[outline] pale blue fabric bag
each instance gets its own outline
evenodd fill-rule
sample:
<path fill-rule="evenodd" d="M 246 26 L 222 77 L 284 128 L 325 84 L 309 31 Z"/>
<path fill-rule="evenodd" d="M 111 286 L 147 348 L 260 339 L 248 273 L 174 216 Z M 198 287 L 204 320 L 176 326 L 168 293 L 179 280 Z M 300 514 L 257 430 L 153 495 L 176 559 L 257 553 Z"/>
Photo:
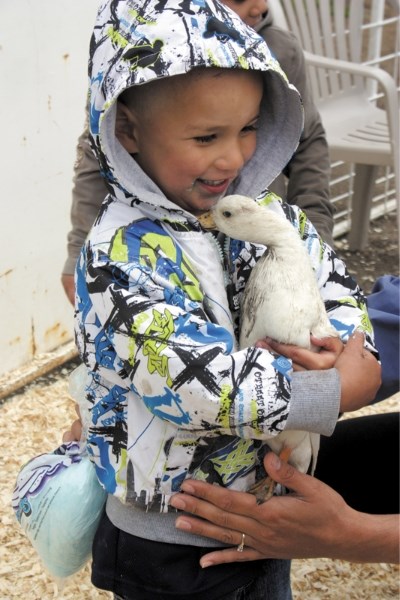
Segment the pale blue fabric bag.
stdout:
<path fill-rule="evenodd" d="M 37 552 L 44 566 L 53 577 L 65 578 L 79 571 L 91 557 L 92 542 L 105 504 L 106 493 L 98 482 L 93 465 L 86 452 L 86 444 L 82 442 L 70 442 L 57 448 L 54 452 L 37 456 L 24 465 L 18 475 L 12 499 L 12 505 L 21 527 Z"/>

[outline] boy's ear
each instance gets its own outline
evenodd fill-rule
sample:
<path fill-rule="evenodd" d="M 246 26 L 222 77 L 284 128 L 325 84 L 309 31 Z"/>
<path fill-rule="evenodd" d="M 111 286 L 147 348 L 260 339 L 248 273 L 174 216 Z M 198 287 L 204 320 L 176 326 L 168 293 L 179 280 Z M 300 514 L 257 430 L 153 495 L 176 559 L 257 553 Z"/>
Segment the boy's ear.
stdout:
<path fill-rule="evenodd" d="M 116 120 L 115 129 L 115 135 L 121 144 L 130 155 L 138 152 L 138 148 L 135 133 L 135 120 L 134 115 L 128 107 L 120 102 L 117 102 Z"/>

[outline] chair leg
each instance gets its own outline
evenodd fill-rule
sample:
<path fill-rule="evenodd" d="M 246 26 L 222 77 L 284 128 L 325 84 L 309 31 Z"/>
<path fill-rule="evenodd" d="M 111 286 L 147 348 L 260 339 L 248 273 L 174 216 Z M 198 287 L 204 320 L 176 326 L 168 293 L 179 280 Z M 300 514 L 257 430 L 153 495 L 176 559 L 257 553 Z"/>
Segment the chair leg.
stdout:
<path fill-rule="evenodd" d="M 351 230 L 349 236 L 349 249 L 352 251 L 363 250 L 368 242 L 368 236 L 370 220 L 370 214 L 375 182 L 378 170 L 378 166 L 358 164 L 355 167 L 354 187 L 352 199 L 351 226 Z"/>

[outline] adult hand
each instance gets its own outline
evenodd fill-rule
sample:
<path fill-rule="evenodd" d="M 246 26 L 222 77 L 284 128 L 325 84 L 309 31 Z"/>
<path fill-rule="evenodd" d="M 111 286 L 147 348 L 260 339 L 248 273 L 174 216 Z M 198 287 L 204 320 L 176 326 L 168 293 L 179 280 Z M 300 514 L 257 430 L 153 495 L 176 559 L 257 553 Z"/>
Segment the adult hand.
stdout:
<path fill-rule="evenodd" d="M 292 490 L 288 495 L 272 498 L 259 506 L 254 496 L 241 492 L 236 492 L 195 480 L 187 480 L 182 485 L 183 493 L 171 497 L 171 505 L 178 509 L 194 514 L 203 520 L 185 514 L 177 518 L 176 527 L 182 530 L 218 540 L 235 547 L 214 551 L 202 557 L 200 564 L 204 567 L 225 563 L 270 558 L 304 558 L 327 557 L 362 562 L 398 562 L 398 515 L 368 515 L 352 510 L 334 490 L 314 478 L 299 472 L 270 452 L 264 459 L 265 469 L 273 479 Z M 237 552 L 237 546 L 242 542 L 242 533 L 246 534 L 244 552 Z"/>
<path fill-rule="evenodd" d="M 74 306 L 75 300 L 75 289 L 74 276 L 72 275 L 67 274 L 63 274 L 61 278 L 61 282 L 63 286 L 65 292 L 71 304 Z"/>

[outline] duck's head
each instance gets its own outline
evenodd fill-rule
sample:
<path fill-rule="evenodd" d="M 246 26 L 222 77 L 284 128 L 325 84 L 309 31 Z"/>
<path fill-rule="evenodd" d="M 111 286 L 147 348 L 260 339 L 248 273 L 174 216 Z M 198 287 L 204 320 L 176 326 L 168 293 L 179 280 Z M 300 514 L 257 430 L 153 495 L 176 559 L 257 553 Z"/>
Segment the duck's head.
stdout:
<path fill-rule="evenodd" d="M 251 198 L 240 195 L 230 195 L 224 197 L 218 201 L 211 211 L 205 213 L 198 218 L 204 229 L 218 230 L 232 238 L 255 243 L 266 243 L 265 237 L 266 233 L 266 226 L 271 215 L 274 220 L 277 216 L 269 211 L 263 206 L 258 204 Z M 278 219 L 282 220 L 280 216 Z"/>
<path fill-rule="evenodd" d="M 234 239 L 277 248 L 286 246 L 291 243 L 299 246 L 299 237 L 297 231 L 284 216 L 257 203 L 254 199 L 240 195 L 229 195 L 220 199 L 210 211 L 197 218 L 205 229 L 217 230 Z"/>

